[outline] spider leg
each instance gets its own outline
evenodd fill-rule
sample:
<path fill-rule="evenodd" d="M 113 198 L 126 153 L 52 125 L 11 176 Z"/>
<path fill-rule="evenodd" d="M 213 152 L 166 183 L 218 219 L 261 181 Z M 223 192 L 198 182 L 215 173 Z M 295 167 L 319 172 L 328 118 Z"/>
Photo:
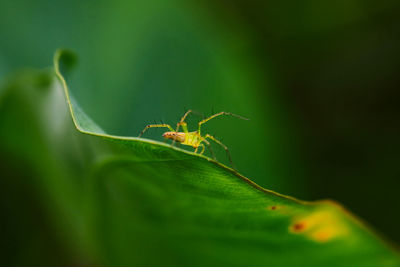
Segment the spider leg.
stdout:
<path fill-rule="evenodd" d="M 192 111 L 193 110 L 188 110 L 177 124 L 176 132 L 180 131 L 179 130 L 179 127 L 182 126 L 182 127 L 186 133 L 187 131 L 187 127 L 185 122 L 186 118 Z"/>
<path fill-rule="evenodd" d="M 186 133 L 188 132 L 187 127 L 187 125 L 185 121 L 186 117 L 192 112 L 192 110 L 188 110 L 181 119 L 180 122 L 177 123 L 177 127 L 175 131 L 176 132 L 180 131 L 179 130 L 179 127 L 182 126 L 184 132 Z M 172 145 L 176 144 L 175 143 L 175 140 L 173 140 Z M 197 151 L 196 149 L 195 153 Z"/>
<path fill-rule="evenodd" d="M 211 146 L 210 142 L 208 142 L 208 141 L 204 139 L 203 142 L 206 143 L 207 146 L 214 160 L 216 160 L 216 158 Z M 201 154 L 205 151 L 203 150 Z"/>
<path fill-rule="evenodd" d="M 202 151 L 198 154 L 203 154 L 205 149 L 205 146 L 202 144 L 200 144 L 197 148 L 196 146 L 194 153 L 197 153 L 199 147 L 202 147 Z"/>
<path fill-rule="evenodd" d="M 222 111 L 224 112 L 220 112 L 213 115 L 199 122 L 198 126 L 199 126 L 198 130 L 199 134 L 201 129 L 202 124 L 206 123 L 207 122 L 212 119 L 222 115 L 226 115 L 235 117 L 241 119 L 246 120 L 250 120 L 246 118 L 232 113 L 226 112 Z"/>
<path fill-rule="evenodd" d="M 200 154 L 203 154 L 205 150 L 205 146 L 202 144 L 199 145 L 202 147 L 202 152 L 201 150 Z"/>
<path fill-rule="evenodd" d="M 205 138 L 208 138 L 212 140 L 224 148 L 227 154 L 229 160 L 233 168 L 236 170 L 236 166 L 234 164 L 232 160 L 231 155 L 227 146 L 225 145 L 217 139 L 214 137 L 208 134 L 207 135 L 206 133 Z"/>
<path fill-rule="evenodd" d="M 181 119 L 180 122 L 177 123 L 177 127 L 175 132 L 178 132 L 179 131 L 179 127 L 182 126 L 184 132 L 187 133 L 188 133 L 187 124 L 185 121 L 188 115 L 191 113 L 199 114 L 199 113 L 192 110 L 188 110 Z M 175 141 L 175 139 L 172 144 L 174 145 Z"/>
<path fill-rule="evenodd" d="M 187 125 L 185 121 L 187 117 L 190 113 L 194 113 L 194 114 L 203 116 L 202 114 L 193 110 L 188 110 L 177 124 L 176 132 L 180 131 L 179 130 L 179 128 L 181 125 L 184 130 L 184 132 L 187 132 Z"/>
<path fill-rule="evenodd" d="M 166 124 L 149 124 L 151 125 L 147 125 L 139 135 L 138 137 L 141 137 L 144 133 L 146 131 L 150 128 L 167 128 L 172 131 L 174 131 L 174 130 L 170 125 Z"/>

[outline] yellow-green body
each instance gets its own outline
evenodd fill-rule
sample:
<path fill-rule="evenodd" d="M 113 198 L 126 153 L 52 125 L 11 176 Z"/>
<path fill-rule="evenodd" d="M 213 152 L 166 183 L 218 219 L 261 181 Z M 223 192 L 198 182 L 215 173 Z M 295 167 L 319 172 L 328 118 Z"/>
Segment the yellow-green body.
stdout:
<path fill-rule="evenodd" d="M 201 144 L 201 143 L 205 141 L 205 138 L 204 138 L 196 131 L 192 132 L 165 132 L 163 135 L 164 138 L 173 140 L 180 143 L 184 145 L 190 146 L 194 148 L 198 148 Z"/>
<path fill-rule="evenodd" d="M 221 112 L 213 115 L 203 120 L 198 123 L 198 131 L 188 132 L 187 125 L 185 121 L 188 114 L 192 112 L 192 110 L 188 110 L 181 119 L 181 120 L 177 125 L 176 131 L 168 124 L 153 124 L 147 125 L 139 135 L 140 138 L 144 132 L 149 128 L 158 127 L 168 128 L 170 131 L 164 133 L 163 136 L 164 138 L 173 140 L 175 142 L 181 143 L 181 144 L 193 147 L 196 150 L 193 152 L 197 153 L 199 147 L 202 147 L 200 154 L 203 154 L 205 147 L 202 143 L 204 142 L 208 147 L 215 160 L 215 157 L 210 145 L 210 142 L 206 140 L 207 138 L 212 140 L 224 148 L 232 165 L 233 165 L 229 151 L 227 147 L 221 142 L 214 137 L 208 134 L 201 136 L 201 126 L 208 121 L 216 117 L 223 115 L 228 115 L 236 117 L 242 119 L 249 120 L 245 118 L 231 113 L 225 112 Z M 182 126 L 183 132 L 179 132 L 180 127 Z"/>

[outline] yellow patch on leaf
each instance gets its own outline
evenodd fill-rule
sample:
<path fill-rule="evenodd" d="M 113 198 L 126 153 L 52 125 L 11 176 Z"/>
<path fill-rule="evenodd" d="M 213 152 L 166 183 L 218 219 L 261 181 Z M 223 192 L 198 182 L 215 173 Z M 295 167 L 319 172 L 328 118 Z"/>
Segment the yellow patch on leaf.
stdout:
<path fill-rule="evenodd" d="M 329 241 L 333 239 L 347 234 L 348 232 L 347 228 L 340 218 L 339 219 L 333 211 L 324 210 L 320 211 L 317 211 L 309 215 L 295 219 L 293 223 L 289 226 L 289 231 L 296 234 L 303 234 L 309 238 L 315 241 L 320 242 L 324 242 Z"/>

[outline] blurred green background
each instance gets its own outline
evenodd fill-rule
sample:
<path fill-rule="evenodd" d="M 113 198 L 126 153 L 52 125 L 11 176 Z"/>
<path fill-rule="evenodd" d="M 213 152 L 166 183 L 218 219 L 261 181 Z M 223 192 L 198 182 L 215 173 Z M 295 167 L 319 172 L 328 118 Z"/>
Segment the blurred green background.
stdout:
<path fill-rule="evenodd" d="M 0 80 L 13 71 L 27 67 L 44 68 L 50 66 L 53 53 L 59 47 L 70 48 L 79 55 L 79 65 L 70 84 L 71 90 L 83 109 L 108 133 L 136 137 L 146 124 L 162 120 L 171 124 L 176 123 L 188 107 L 210 116 L 212 111 L 227 111 L 249 117 L 250 122 L 227 117 L 210 122 L 206 128 L 208 132 L 217 136 L 229 147 L 239 171 L 263 187 L 306 200 L 331 198 L 339 201 L 396 243 L 400 242 L 400 224 L 398 189 L 400 185 L 400 107 L 399 103 L 400 67 L 400 1 L 353 0 L 327 1 L 308 0 L 304 1 L 205 1 L 156 0 L 152 1 L 86 1 L 15 0 L 0 2 Z M 161 140 L 162 129 L 149 132 L 146 137 Z M 228 164 L 224 152 L 215 147 L 219 160 Z M 192 127 L 200 117 L 193 116 L 190 120 Z"/>

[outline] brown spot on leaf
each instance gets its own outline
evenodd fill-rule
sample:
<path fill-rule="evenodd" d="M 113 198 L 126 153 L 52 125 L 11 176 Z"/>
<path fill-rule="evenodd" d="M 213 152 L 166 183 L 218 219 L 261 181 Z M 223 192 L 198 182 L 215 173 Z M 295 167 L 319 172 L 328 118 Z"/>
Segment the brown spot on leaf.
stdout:
<path fill-rule="evenodd" d="M 280 210 L 285 207 L 283 206 L 278 205 L 274 205 L 272 206 L 271 206 L 266 207 L 270 210 Z"/>
<path fill-rule="evenodd" d="M 347 228 L 340 218 L 334 212 L 325 210 L 320 210 L 322 211 L 317 211 L 310 214 L 297 219 L 291 224 L 289 228 L 290 232 L 298 234 L 303 234 L 307 237 L 315 241 L 320 242 L 325 242 L 329 241 L 334 238 L 348 234 Z"/>
<path fill-rule="evenodd" d="M 294 224 L 293 227 L 293 231 L 297 232 L 301 232 L 301 231 L 305 230 L 306 226 L 307 225 L 303 222 L 298 222 Z"/>

